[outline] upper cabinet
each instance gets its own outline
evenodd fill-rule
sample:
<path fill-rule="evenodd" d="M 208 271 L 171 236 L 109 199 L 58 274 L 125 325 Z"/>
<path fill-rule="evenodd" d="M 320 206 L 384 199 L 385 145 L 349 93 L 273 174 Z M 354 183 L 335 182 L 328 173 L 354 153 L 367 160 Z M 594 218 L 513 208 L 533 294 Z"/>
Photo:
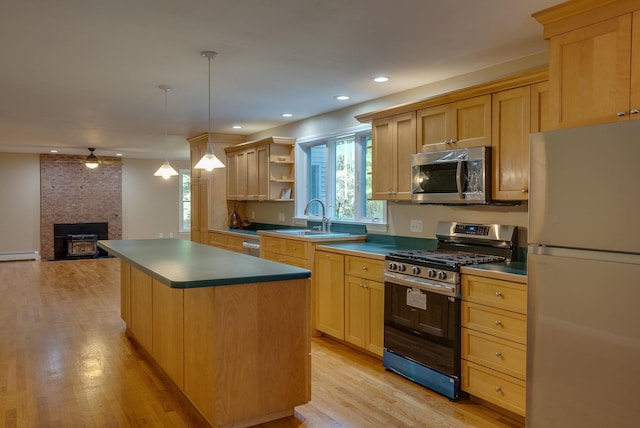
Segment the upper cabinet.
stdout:
<path fill-rule="evenodd" d="M 210 133 L 212 134 L 202 133 L 186 139 L 190 143 L 191 171 L 191 237 L 192 241 L 207 244 L 208 238 L 208 229 L 220 227 L 227 222 L 226 210 L 216 210 L 215 206 L 224 200 L 225 186 L 224 182 L 225 172 L 221 169 L 216 169 L 209 171 L 193 168 L 206 152 L 209 137 L 214 145 L 225 145 L 236 144 L 244 140 L 244 136 L 232 134 Z M 221 159 L 225 165 L 229 168 L 229 160 Z"/>
<path fill-rule="evenodd" d="M 536 70 L 445 94 L 425 100 L 363 115 L 356 117 L 361 122 L 372 121 L 373 162 L 372 167 L 373 199 L 396 200 L 411 200 L 411 155 L 418 152 L 457 149 L 481 146 L 492 146 L 492 199 L 501 201 L 528 200 L 529 153 L 529 133 L 550 129 L 549 90 L 546 70 Z"/>
<path fill-rule="evenodd" d="M 417 111 L 417 139 L 418 151 L 433 151 L 480 146 L 491 146 L 491 95 L 485 95 L 459 101 L 431 107 Z"/>
<path fill-rule="evenodd" d="M 373 121 L 372 128 L 372 199 L 381 200 L 411 200 L 411 155 L 417 153 L 416 138 L 416 116 L 415 111 Z"/>
<path fill-rule="evenodd" d="M 607 2 L 566 2 L 533 15 L 544 26 L 545 38 L 549 39 L 549 75 L 550 89 L 549 93 L 551 124 L 552 128 L 566 128 L 640 118 L 640 14 L 637 1 L 614 0 Z"/>
<path fill-rule="evenodd" d="M 227 155 L 227 199 L 239 201 L 255 201 L 266 200 L 289 201 L 293 200 L 294 182 L 294 150 L 295 138 L 270 137 L 264 139 L 240 144 L 225 148 Z"/>

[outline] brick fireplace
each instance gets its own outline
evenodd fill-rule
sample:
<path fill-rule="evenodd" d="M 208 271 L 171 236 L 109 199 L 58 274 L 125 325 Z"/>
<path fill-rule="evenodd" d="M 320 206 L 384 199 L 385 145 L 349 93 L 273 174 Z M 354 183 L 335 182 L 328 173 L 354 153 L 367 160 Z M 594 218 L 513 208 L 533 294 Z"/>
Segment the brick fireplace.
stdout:
<path fill-rule="evenodd" d="M 105 162 L 92 171 L 80 163 L 84 156 L 42 154 L 40 158 L 41 196 L 41 255 L 43 259 L 52 260 L 56 258 L 55 250 L 56 246 L 54 228 L 55 224 L 73 224 L 86 223 L 90 224 L 107 223 L 108 239 L 122 239 L 122 163 L 120 158 L 100 157 Z M 98 239 L 106 239 L 102 235 Z"/>

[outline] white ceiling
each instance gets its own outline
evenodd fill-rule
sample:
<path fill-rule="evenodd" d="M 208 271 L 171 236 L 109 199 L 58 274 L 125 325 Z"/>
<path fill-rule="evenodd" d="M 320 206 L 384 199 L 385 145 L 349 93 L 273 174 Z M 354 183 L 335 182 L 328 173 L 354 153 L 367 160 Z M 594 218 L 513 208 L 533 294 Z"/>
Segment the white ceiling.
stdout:
<path fill-rule="evenodd" d="M 20 0 L 3 2 L 0 17 L 0 151 L 45 152 L 54 147 L 62 153 L 85 154 L 87 147 L 98 147 L 96 154 L 149 158 L 164 158 L 164 94 L 157 85 L 166 84 L 174 87 L 168 94 L 168 142 L 170 159 L 188 159 L 187 137 L 208 130 L 208 61 L 199 54 L 206 49 L 220 53 L 212 62 L 212 132 L 249 134 L 543 51 L 546 47 L 541 27 L 530 14 L 554 4 L 559 0 L 111 0 Z M 387 84 L 374 84 L 369 78 L 382 73 L 392 77 Z M 352 99 L 340 102 L 333 97 L 347 93 Z M 293 112 L 294 118 L 283 119 L 280 113 Z M 242 124 L 243 130 L 231 130 L 232 124 Z"/>

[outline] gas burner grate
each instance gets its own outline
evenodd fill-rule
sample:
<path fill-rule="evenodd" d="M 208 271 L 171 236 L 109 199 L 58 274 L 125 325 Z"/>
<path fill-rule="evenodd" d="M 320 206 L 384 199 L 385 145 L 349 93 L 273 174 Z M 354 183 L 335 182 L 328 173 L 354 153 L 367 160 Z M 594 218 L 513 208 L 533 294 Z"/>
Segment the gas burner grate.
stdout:
<path fill-rule="evenodd" d="M 497 262 L 505 261 L 505 257 L 493 255 L 459 252 L 454 252 L 434 250 L 409 250 L 390 253 L 388 255 L 409 261 L 429 262 L 441 264 L 449 266 L 459 266 Z"/>

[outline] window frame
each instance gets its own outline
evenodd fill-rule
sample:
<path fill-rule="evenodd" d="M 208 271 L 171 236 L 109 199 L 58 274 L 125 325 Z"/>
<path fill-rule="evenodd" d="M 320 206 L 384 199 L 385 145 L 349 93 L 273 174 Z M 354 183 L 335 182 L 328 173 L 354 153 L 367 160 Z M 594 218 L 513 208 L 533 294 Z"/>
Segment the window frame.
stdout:
<path fill-rule="evenodd" d="M 326 203 L 327 216 L 333 223 L 358 224 L 365 224 L 369 229 L 378 226 L 380 231 L 386 230 L 387 224 L 387 206 L 386 201 L 381 201 L 383 217 L 376 219 L 365 217 L 367 199 L 366 194 L 366 137 L 371 135 L 371 125 L 364 125 L 336 132 L 301 138 L 296 142 L 296 178 L 295 220 L 316 220 L 318 216 L 304 216 L 304 210 L 309 198 L 309 182 L 310 164 L 309 151 L 312 146 L 327 145 L 326 174 L 327 182 L 326 189 L 327 201 L 335 201 L 336 179 L 336 159 L 334 142 L 349 135 L 354 135 L 356 164 L 354 170 L 354 175 L 359 178 L 355 184 L 356 200 L 353 219 L 336 219 L 334 203 Z"/>
<path fill-rule="evenodd" d="M 184 196 L 183 177 L 188 175 L 191 183 L 191 173 L 190 169 L 179 169 L 178 173 L 179 183 L 179 233 L 190 233 L 191 229 L 189 224 L 189 228 L 185 228 L 184 219 Z M 192 207 L 192 196 L 189 200 L 190 208 L 190 212 Z"/>

